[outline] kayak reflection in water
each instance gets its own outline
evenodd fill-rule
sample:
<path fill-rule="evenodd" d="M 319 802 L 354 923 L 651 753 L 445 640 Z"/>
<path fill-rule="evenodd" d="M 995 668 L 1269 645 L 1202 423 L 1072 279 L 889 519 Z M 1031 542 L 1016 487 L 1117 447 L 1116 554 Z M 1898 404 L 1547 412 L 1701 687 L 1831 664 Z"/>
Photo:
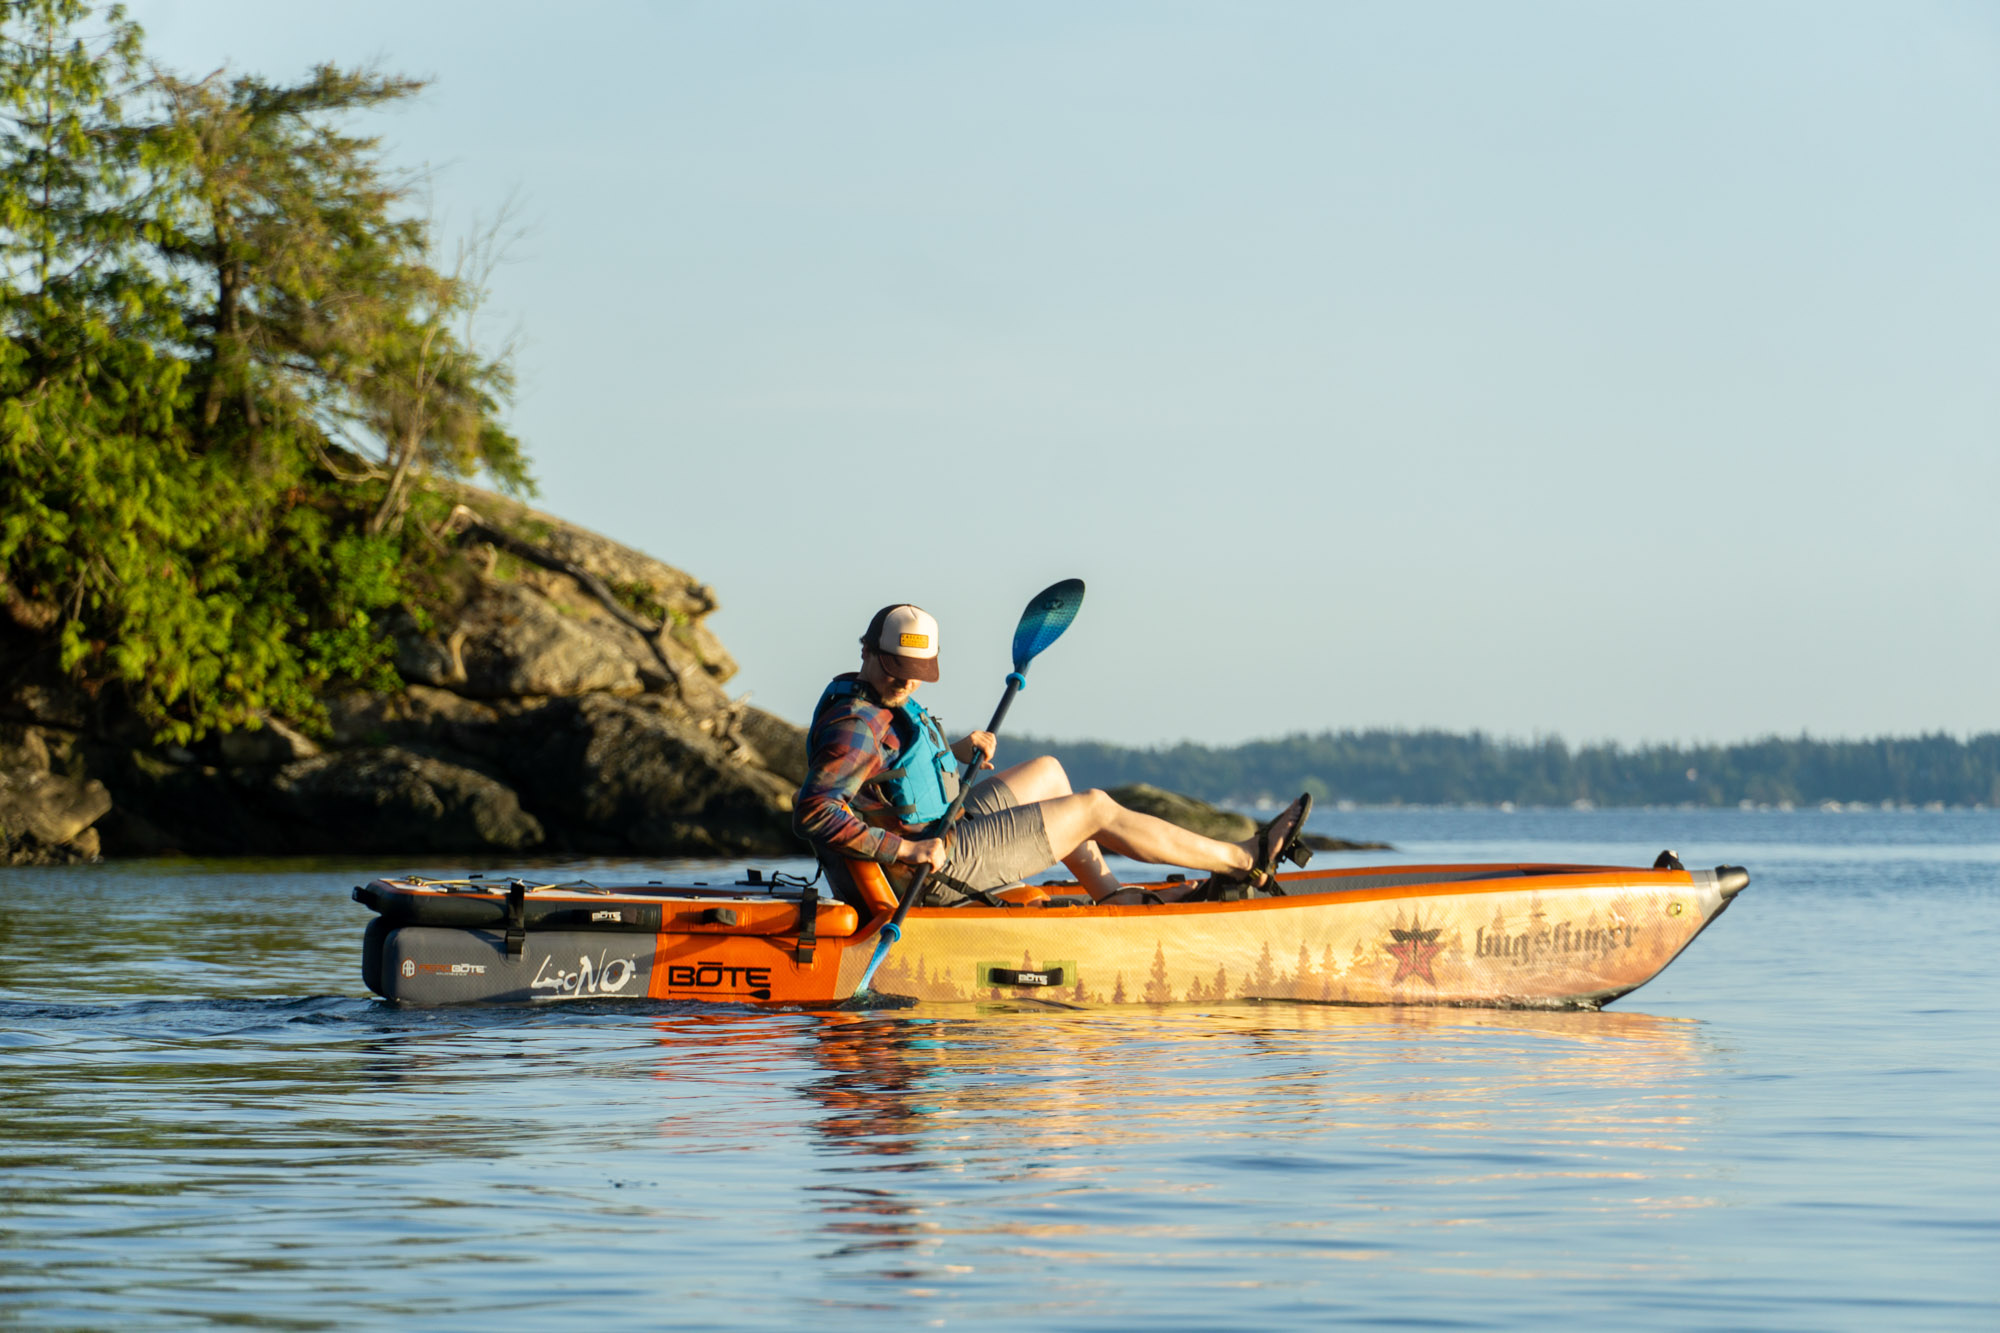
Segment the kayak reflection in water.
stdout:
<path fill-rule="evenodd" d="M 934 618 L 916 606 L 898 603 L 877 611 L 861 639 L 861 670 L 835 677 L 817 704 L 808 732 L 808 770 L 794 805 L 794 828 L 833 871 L 843 858 L 878 862 L 901 887 L 920 866 L 930 866 L 926 903 L 953 906 L 1063 863 L 1095 900 L 1106 901 L 1124 889 L 1104 861 L 1105 850 L 1134 860 L 1210 873 L 1214 879 L 1182 891 L 1230 886 L 1254 889 L 1270 879 L 1281 856 L 1305 864 L 1300 833 L 1312 803 L 1304 794 L 1254 836 L 1241 842 L 1218 841 L 1120 805 L 1102 790 L 1075 791 L 1058 760 L 1043 756 L 997 771 L 967 795 L 962 818 L 941 838 L 923 836 L 957 796 L 960 764 L 991 770 L 996 737 L 981 730 L 950 743 L 937 719 L 914 700 L 919 685 L 939 679 L 938 626 Z M 847 876 L 834 873 L 837 888 Z"/>

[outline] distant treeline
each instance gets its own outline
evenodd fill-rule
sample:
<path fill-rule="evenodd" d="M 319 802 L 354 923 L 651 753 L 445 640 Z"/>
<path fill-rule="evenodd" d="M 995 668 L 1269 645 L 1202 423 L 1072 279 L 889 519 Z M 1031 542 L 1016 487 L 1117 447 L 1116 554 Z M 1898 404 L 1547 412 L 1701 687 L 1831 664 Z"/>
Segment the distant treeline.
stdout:
<path fill-rule="evenodd" d="M 1728 745 L 1623 747 L 1611 744 L 1570 747 L 1559 739 L 1519 741 L 1472 734 L 1375 730 L 1281 737 L 1222 748 L 1190 743 L 1144 750 L 1097 742 L 1015 738 L 1003 739 L 1002 764 L 1036 753 L 1055 754 L 1080 789 L 1143 782 L 1217 802 L 1241 803 L 1311 791 L 1317 800 L 1370 804 L 1665 805 L 1816 805 L 1826 801 L 2000 807 L 2000 732 L 1960 740 L 1947 735 L 1841 741 L 1773 738 Z"/>

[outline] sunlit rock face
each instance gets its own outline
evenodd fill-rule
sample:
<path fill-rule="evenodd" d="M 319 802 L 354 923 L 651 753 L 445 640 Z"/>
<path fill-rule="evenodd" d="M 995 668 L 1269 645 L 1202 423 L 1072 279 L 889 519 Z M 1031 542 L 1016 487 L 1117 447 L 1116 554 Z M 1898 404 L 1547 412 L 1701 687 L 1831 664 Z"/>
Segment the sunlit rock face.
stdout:
<path fill-rule="evenodd" d="M 1257 821 L 1242 813 L 1225 809 L 1199 799 L 1143 783 L 1110 788 L 1108 794 L 1121 805 L 1162 819 L 1206 836 L 1227 841 L 1243 841 L 1257 832 Z M 1335 851 L 1388 849 L 1388 844 L 1374 841 L 1356 841 L 1306 833 L 1301 839 L 1311 849 Z"/>
<path fill-rule="evenodd" d="M 637 694 L 643 690 L 639 666 L 650 654 L 630 629 L 607 619 L 582 616 L 541 590 L 522 584 L 497 583 L 484 587 L 464 609 L 450 642 L 457 647 L 454 678 L 435 683 L 480 698 L 587 695 L 592 693 Z"/>
<path fill-rule="evenodd" d="M 802 849 L 789 832 L 790 799 L 804 771 L 804 734 L 800 727 L 731 699 L 725 687 L 737 664 L 704 623 L 718 605 L 714 591 L 683 571 L 575 525 L 474 487 L 454 486 L 460 578 L 436 605 L 390 610 L 376 624 L 392 640 L 402 687 L 391 691 L 336 690 L 323 699 L 325 719 L 275 718 L 186 747 L 159 746 L 105 701 L 79 699 L 46 671 L 13 670 L 0 686 L 0 856 L 7 863 L 65 862 L 105 855 L 366 853 L 562 854 L 789 854 Z M 16 666 L 41 652 L 36 636 L 10 624 L 8 660 Z"/>
<path fill-rule="evenodd" d="M 70 758 L 65 738 L 58 733 L 53 755 L 47 734 L 35 726 L 0 725 L 0 864 L 59 864 L 96 859 L 100 849 L 98 832 L 92 827 L 112 807 L 112 798 L 102 781 L 56 770 Z"/>
<path fill-rule="evenodd" d="M 1257 823 L 1249 816 L 1221 808 L 1200 800 L 1143 783 L 1138 783 L 1111 789 L 1108 794 L 1125 807 L 1160 818 L 1208 837 L 1229 841 L 1242 841 L 1256 833 Z"/>
<path fill-rule="evenodd" d="M 0 865 L 65 864 L 96 859 L 100 853 L 100 835 L 95 826 L 112 807 L 113 799 L 105 784 L 90 772 L 80 742 L 86 718 L 84 702 L 62 684 L 53 669 L 54 655 L 40 637 L 47 630 L 10 604 L 0 623 Z"/>

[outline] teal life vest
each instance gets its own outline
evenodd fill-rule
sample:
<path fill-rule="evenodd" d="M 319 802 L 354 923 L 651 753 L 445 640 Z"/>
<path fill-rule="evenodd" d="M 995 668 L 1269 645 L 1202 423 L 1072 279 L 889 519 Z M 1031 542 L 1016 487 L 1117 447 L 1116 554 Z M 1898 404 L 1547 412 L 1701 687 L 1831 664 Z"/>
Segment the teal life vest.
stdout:
<path fill-rule="evenodd" d="M 894 767 L 886 768 L 865 781 L 863 787 L 873 787 L 899 820 L 908 825 L 928 824 L 943 816 L 958 793 L 960 784 L 956 762 L 941 724 L 912 698 L 891 710 L 891 729 L 902 744 L 893 758 Z M 861 682 L 853 679 L 837 679 L 830 683 L 813 711 L 814 730 L 820 716 L 833 699 L 861 696 Z M 808 744 L 816 747 L 817 737 L 811 737 Z"/>

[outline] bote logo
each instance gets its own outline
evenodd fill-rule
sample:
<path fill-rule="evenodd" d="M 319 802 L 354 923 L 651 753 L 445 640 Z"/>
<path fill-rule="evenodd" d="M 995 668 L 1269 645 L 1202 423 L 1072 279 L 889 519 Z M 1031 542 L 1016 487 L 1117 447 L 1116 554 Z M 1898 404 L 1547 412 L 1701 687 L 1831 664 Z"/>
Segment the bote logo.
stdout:
<path fill-rule="evenodd" d="M 416 965 L 414 960 L 406 959 L 401 966 L 401 974 L 406 978 L 410 978 L 414 976 L 416 972 Z"/>
<path fill-rule="evenodd" d="M 747 987 L 753 991 L 757 988 L 768 988 L 771 969 L 764 967 L 725 966 L 713 963 L 668 967 L 668 984 L 672 988 L 741 990 Z"/>

